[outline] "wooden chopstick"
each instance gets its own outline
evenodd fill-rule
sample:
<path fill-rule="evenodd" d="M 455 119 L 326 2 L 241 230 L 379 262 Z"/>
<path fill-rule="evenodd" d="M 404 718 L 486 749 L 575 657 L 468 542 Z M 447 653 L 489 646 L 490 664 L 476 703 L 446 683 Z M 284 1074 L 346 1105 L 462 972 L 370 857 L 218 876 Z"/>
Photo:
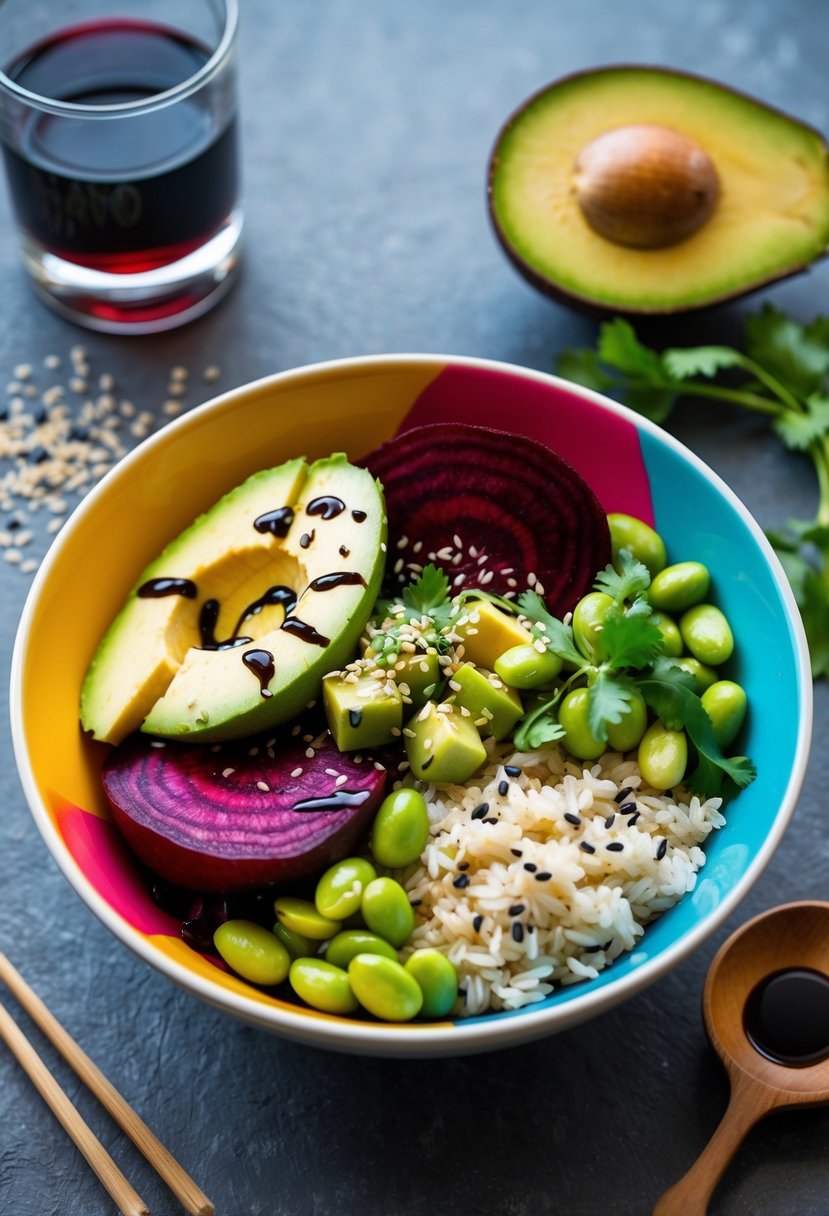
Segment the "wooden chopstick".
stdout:
<path fill-rule="evenodd" d="M 0 951 L 0 978 L 24 1009 L 142 1153 L 192 1216 L 214 1216 L 214 1205 L 107 1078 L 61 1025 L 13 966 L 4 954 Z M 79 1122 L 93 1140 L 94 1136 L 6 1011 L 2 1010 L 4 1016 L 0 1018 L 0 1034 L 17 1057 L 107 1188 L 109 1184 L 93 1163 L 64 1118 L 55 1108 L 29 1067 L 32 1057 L 68 1106 L 68 1116 L 73 1123 Z M 130 1193 L 137 1206 L 120 1208 L 127 1216 L 146 1216 L 147 1210 L 103 1148 L 95 1141 L 103 1157 Z M 25 1046 L 28 1063 L 24 1062 L 18 1051 L 21 1039 Z M 119 1205 L 123 1200 L 109 1190 Z M 130 1199 L 125 1190 L 122 1199 Z"/>

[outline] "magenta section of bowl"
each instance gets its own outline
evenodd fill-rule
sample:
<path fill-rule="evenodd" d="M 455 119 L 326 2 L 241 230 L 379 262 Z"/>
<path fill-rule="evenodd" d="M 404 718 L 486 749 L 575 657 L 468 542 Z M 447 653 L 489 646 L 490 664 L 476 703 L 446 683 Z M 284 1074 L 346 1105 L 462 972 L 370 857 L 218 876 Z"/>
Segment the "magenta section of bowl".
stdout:
<path fill-rule="evenodd" d="M 649 483 L 635 424 L 627 418 L 556 384 L 491 369 L 447 366 L 418 397 L 399 429 L 403 431 L 431 423 L 459 422 L 513 432 L 541 442 L 567 460 L 588 482 L 606 512 L 626 512 L 654 525 L 654 516 Z"/>

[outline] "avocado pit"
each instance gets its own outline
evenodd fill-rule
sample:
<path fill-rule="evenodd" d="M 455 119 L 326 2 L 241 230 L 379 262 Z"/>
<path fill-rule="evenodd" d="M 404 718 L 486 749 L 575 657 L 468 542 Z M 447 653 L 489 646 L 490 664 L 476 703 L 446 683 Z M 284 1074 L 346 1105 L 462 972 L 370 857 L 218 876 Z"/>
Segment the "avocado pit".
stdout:
<path fill-rule="evenodd" d="M 584 219 L 597 234 L 614 243 L 642 249 L 666 248 L 687 238 L 704 225 L 716 208 L 720 190 L 718 173 L 710 156 L 695 140 L 674 129 L 656 124 L 633 124 L 604 132 L 585 146 L 575 160 L 573 189 Z"/>

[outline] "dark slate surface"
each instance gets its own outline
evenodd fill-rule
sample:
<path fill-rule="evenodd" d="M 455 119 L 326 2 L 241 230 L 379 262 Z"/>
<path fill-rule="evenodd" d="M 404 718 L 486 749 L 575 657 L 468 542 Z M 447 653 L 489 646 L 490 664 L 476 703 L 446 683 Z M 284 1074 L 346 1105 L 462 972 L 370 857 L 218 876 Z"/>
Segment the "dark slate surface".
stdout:
<path fill-rule="evenodd" d="M 560 73 L 607 62 L 644 61 L 684 67 L 724 79 L 829 130 L 829 26 L 812 0 L 752 3 L 580 0 L 395 4 L 338 0 L 243 0 L 244 155 L 250 255 L 243 281 L 218 312 L 187 329 L 162 338 L 130 341 L 86 335 L 52 316 L 34 300 L 19 268 L 6 198 L 0 194 L 0 375 L 83 340 L 98 371 L 111 371 L 137 404 L 160 407 L 170 366 L 187 363 L 195 375 L 189 406 L 210 394 L 195 372 L 215 361 L 224 388 L 291 365 L 361 353 L 417 350 L 483 355 L 547 370 L 557 349 L 593 337 L 594 324 L 540 298 L 514 274 L 493 242 L 484 211 L 484 170 L 491 142 L 504 116 L 528 94 Z M 799 810 L 769 869 L 727 925 L 662 983 L 590 1024 L 531 1046 L 481 1057 L 422 1063 L 363 1060 L 318 1053 L 246 1027 L 184 995 L 125 951 L 89 913 L 62 878 L 34 828 L 16 777 L 5 720 L 0 798 L 0 943 L 68 1027 L 204 1186 L 223 1216 L 421 1216 L 465 1210 L 488 1216 L 639 1216 L 693 1162 L 723 1112 L 727 1086 L 704 1038 L 698 1009 L 706 967 L 722 939 L 747 917 L 780 901 L 826 895 L 827 687 L 817 689 L 815 745 Z M 108 1198 L 15 1064 L 0 1051 L 0 1211 L 6 1216 L 110 1216 Z M 825 1216 L 829 1209 L 829 1111 L 778 1115 L 753 1132 L 714 1199 L 712 1216 Z M 671 426 L 725 477 L 766 526 L 811 509 L 813 488 L 807 466 L 782 453 L 756 426 L 717 411 L 684 410 Z M 157 1216 L 181 1210 L 47 1045 L 44 1054 Z M 729 339 L 749 306 L 744 304 L 656 328 L 673 342 Z M 827 307 L 827 266 L 765 295 L 804 319 Z M 0 561 L 4 679 L 28 579 Z"/>

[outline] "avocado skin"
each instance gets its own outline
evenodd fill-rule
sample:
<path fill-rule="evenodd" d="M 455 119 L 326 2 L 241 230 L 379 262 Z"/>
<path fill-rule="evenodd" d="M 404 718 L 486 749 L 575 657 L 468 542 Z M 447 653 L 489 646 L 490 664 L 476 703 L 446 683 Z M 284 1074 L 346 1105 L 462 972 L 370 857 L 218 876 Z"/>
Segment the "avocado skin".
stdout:
<path fill-rule="evenodd" d="M 601 300 L 555 281 L 532 264 L 517 250 L 499 219 L 494 196 L 495 179 L 500 165 L 500 149 L 505 136 L 513 130 L 530 108 L 554 89 L 608 72 L 625 71 L 643 73 L 684 81 L 694 81 L 720 90 L 771 116 L 794 124 L 821 144 L 829 162 L 829 146 L 823 134 L 811 125 L 745 92 L 708 77 L 667 67 L 626 63 L 570 73 L 537 90 L 518 107 L 502 125 L 495 138 L 488 165 L 486 190 L 488 215 L 494 234 L 511 264 L 532 287 L 554 301 L 591 318 L 604 319 L 613 314 L 653 316 L 669 316 L 692 311 L 703 311 L 747 297 L 773 284 L 802 273 L 829 255 L 829 240 L 811 256 L 782 263 L 779 267 L 730 290 L 718 291 L 702 301 L 688 301 L 678 297 L 675 301 L 656 304 L 635 304 L 625 301 Z M 829 175 L 827 181 L 827 204 L 829 208 Z"/>

